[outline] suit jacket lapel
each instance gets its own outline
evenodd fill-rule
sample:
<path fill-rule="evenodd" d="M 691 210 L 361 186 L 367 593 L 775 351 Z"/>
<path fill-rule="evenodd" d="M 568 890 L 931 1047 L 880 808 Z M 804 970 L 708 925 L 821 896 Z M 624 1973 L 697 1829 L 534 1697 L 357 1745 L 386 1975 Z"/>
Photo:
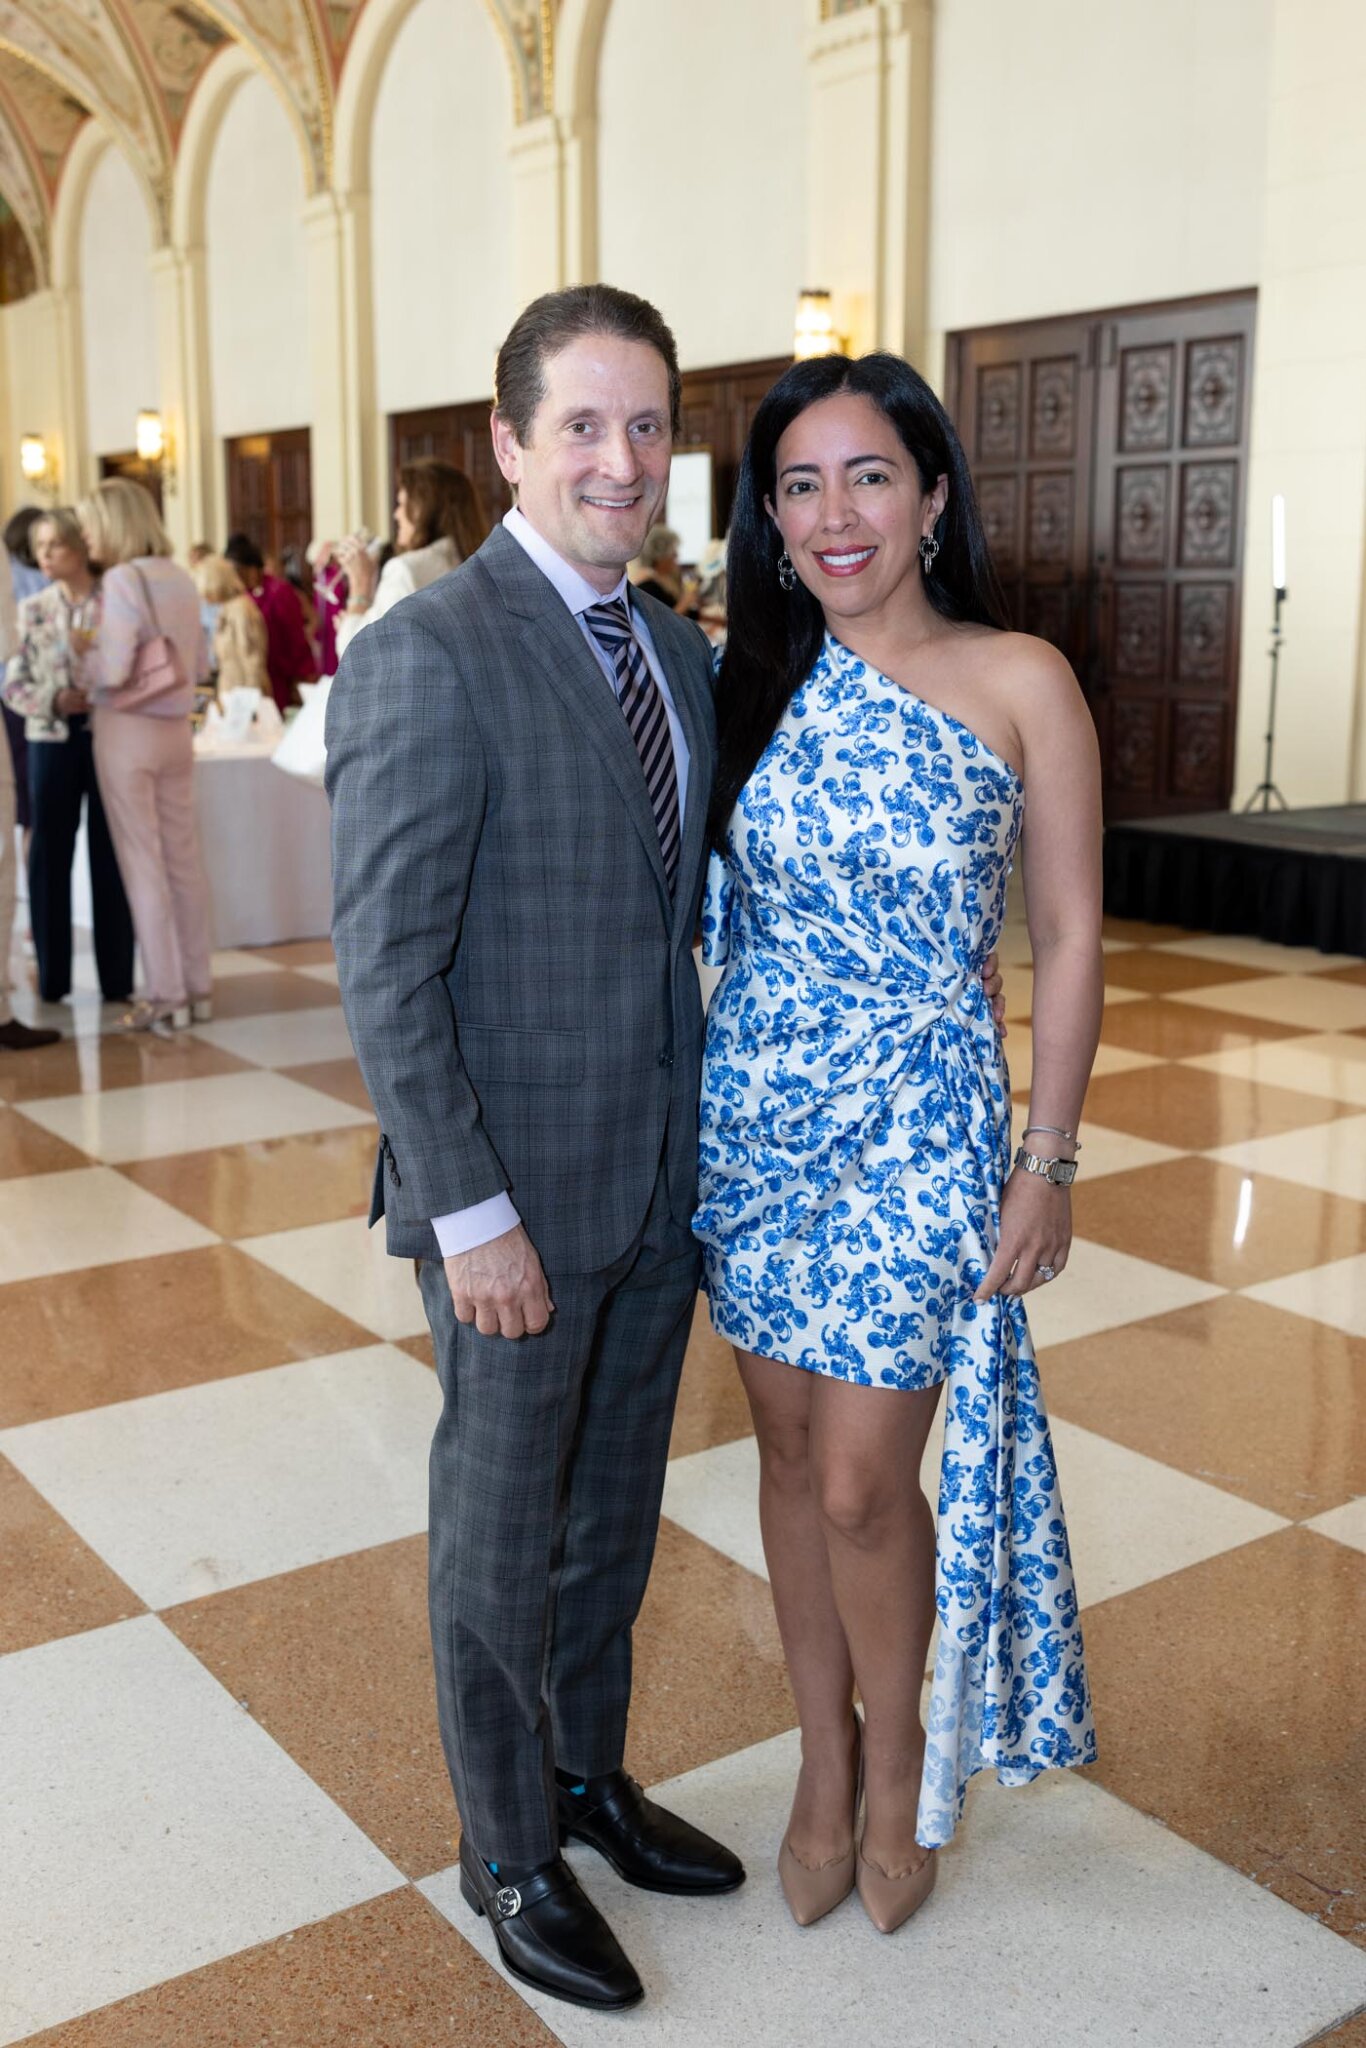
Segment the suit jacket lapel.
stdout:
<path fill-rule="evenodd" d="M 496 527 L 477 557 L 489 569 L 509 610 L 517 615 L 533 664 L 594 744 L 624 803 L 647 854 L 668 915 L 672 909 L 655 820 L 636 747 L 609 681 L 586 643 L 581 626 L 550 583 L 522 549 L 501 527 Z"/>

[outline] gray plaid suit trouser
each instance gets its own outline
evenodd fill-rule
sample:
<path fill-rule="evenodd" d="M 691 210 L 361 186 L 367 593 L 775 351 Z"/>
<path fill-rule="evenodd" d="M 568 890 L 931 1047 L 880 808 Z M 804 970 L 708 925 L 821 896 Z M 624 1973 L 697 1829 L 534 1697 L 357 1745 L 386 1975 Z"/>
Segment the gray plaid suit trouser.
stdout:
<path fill-rule="evenodd" d="M 516 1341 L 484 1336 L 456 1321 L 442 1264 L 424 1260 L 420 1277 L 445 1402 L 431 1450 L 429 1599 L 441 1735 L 464 1826 L 479 1855 L 511 1864 L 539 1862 L 558 1852 L 553 1768 L 593 1777 L 622 1765 L 631 1681 L 631 1635 L 653 1559 L 674 1406 L 698 1286 L 699 1254 L 688 1228 L 672 1217 L 662 1168 L 637 1241 L 613 1265 L 597 1273 L 547 1275 L 556 1312 L 546 1334 Z"/>

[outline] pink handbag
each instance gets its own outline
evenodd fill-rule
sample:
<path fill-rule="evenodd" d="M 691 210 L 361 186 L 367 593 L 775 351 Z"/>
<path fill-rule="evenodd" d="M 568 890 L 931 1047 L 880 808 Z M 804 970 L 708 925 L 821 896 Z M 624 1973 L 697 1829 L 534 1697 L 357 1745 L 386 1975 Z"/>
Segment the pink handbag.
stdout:
<path fill-rule="evenodd" d="M 156 630 L 158 623 L 150 590 L 143 572 L 132 562 L 154 632 L 138 645 L 132 671 L 127 681 L 100 698 L 101 708 L 126 712 L 143 710 L 156 700 L 188 687 L 174 644 L 167 635 Z"/>

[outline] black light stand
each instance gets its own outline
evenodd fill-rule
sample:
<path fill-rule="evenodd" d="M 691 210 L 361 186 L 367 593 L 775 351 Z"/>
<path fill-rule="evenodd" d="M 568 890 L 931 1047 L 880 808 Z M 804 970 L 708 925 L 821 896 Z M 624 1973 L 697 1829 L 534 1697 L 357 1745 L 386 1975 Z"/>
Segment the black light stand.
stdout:
<path fill-rule="evenodd" d="M 1274 595 L 1274 610 L 1270 649 L 1270 691 L 1265 747 L 1264 777 L 1243 807 L 1245 813 L 1255 811 L 1268 812 L 1274 807 L 1288 811 L 1288 803 L 1272 778 L 1272 769 L 1276 719 L 1279 657 L 1282 644 L 1281 609 L 1287 594 L 1285 588 L 1276 588 Z"/>

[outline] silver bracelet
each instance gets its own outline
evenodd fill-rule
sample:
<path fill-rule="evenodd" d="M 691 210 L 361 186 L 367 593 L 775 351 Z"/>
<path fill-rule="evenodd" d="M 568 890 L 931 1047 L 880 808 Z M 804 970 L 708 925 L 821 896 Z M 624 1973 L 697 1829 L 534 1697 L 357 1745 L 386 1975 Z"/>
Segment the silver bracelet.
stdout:
<path fill-rule="evenodd" d="M 1084 1148 L 1074 1133 L 1059 1127 L 1042 1124 L 1031 1124 L 1023 1128 L 1022 1137 L 1026 1137 L 1033 1132 L 1039 1131 L 1059 1136 L 1075 1144 L 1078 1152 Z"/>

